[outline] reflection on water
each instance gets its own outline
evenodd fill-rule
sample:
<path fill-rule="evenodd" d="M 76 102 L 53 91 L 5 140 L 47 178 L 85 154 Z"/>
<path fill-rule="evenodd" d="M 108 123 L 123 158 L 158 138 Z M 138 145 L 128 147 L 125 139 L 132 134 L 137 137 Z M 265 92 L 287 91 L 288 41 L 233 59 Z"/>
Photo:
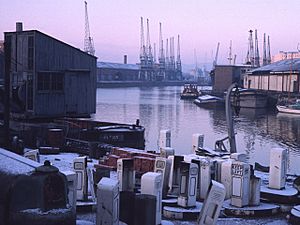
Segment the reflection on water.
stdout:
<path fill-rule="evenodd" d="M 160 129 L 171 129 L 172 135 L 172 146 L 178 154 L 186 154 L 191 153 L 192 137 L 192 133 L 201 133 L 205 135 L 205 146 L 213 148 L 216 140 L 221 139 L 227 136 L 227 127 L 224 109 L 204 109 L 197 106 L 188 100 L 180 100 L 180 93 L 183 87 L 149 87 L 145 88 L 131 88 L 97 89 L 97 111 L 93 118 L 100 120 L 125 123 L 135 123 L 136 119 L 140 119 L 140 123 L 146 128 L 145 132 L 146 146 L 147 150 L 158 150 L 158 138 Z M 263 165 L 269 165 L 269 152 L 272 147 L 281 147 L 289 149 L 289 172 L 292 173 L 300 174 L 300 168 L 297 167 L 300 157 L 300 116 L 292 115 L 278 114 L 274 111 L 247 109 L 241 109 L 239 117 L 235 119 L 235 126 L 237 146 L 239 152 L 244 152 L 248 154 L 250 163 L 258 162 Z"/>

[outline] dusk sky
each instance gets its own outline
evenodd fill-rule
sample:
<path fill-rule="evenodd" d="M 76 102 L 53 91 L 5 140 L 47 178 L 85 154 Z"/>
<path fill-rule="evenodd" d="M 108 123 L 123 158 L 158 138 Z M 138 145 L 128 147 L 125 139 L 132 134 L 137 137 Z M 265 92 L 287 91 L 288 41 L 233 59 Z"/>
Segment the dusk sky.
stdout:
<path fill-rule="evenodd" d="M 183 64 L 195 64 L 194 48 L 197 52 L 198 64 L 205 63 L 211 63 L 216 50 L 217 43 L 220 42 L 219 63 L 227 63 L 230 39 L 233 44 L 233 54 L 237 54 L 237 63 L 242 63 L 246 55 L 249 30 L 258 29 L 260 52 L 262 56 L 263 33 L 270 35 L 272 56 L 280 51 L 296 51 L 300 38 L 300 27 L 299 22 L 300 0 L 205 0 L 105 0 L 88 0 L 88 10 L 91 35 L 93 37 L 97 56 L 99 61 L 123 62 L 123 55 L 128 54 L 128 63 L 137 63 L 139 59 L 140 39 L 140 17 L 149 18 L 151 41 L 158 46 L 159 28 L 159 22 L 162 22 L 164 42 L 169 37 L 180 35 L 181 39 L 181 56 Z M 0 39 L 3 39 L 3 31 L 15 31 L 15 21 L 23 22 L 23 30 L 36 29 L 83 50 L 85 21 L 84 10 L 84 0 L 1 0 L 0 13 L 1 17 L 0 28 L 1 35 Z"/>

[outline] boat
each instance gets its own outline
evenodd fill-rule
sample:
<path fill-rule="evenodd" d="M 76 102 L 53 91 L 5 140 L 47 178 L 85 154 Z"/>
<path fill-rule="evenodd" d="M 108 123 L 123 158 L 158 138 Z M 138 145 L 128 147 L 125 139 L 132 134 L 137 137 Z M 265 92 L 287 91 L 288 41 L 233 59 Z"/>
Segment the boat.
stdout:
<path fill-rule="evenodd" d="M 231 96 L 231 101 L 233 105 L 237 104 L 234 102 L 238 100 L 238 104 L 240 108 L 266 108 L 267 106 L 267 102 L 268 98 L 267 94 L 258 90 L 254 89 L 250 89 L 238 88 L 238 92 L 237 93 L 235 87 L 233 90 L 233 93 L 236 93 Z M 223 93 L 226 94 L 226 93 L 227 92 Z"/>
<path fill-rule="evenodd" d="M 295 103 L 295 104 L 279 105 L 276 106 L 276 107 L 278 111 L 278 112 L 283 113 L 295 114 L 299 114 L 300 116 L 300 99 L 297 99 Z"/>
<path fill-rule="evenodd" d="M 197 98 L 200 94 L 200 92 L 197 87 L 197 85 L 193 84 L 186 84 L 185 83 L 184 88 L 181 94 L 180 93 L 180 98 L 183 99 L 193 99 Z"/>
<path fill-rule="evenodd" d="M 202 95 L 193 101 L 194 103 L 195 104 L 200 107 L 204 107 L 213 108 L 217 107 L 224 106 L 224 99 L 221 98 L 216 96 L 208 95 Z"/>
<path fill-rule="evenodd" d="M 267 94 L 254 89 L 241 89 L 240 91 L 239 89 L 240 107 L 243 108 L 266 108 L 267 106 Z"/>

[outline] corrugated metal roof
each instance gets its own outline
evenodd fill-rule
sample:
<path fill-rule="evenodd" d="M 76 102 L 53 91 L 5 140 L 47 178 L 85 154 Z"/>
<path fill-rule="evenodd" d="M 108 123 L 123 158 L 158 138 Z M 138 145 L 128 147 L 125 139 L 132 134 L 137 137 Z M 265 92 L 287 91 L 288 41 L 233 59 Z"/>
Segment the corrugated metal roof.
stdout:
<path fill-rule="evenodd" d="M 266 72 L 274 73 L 281 72 L 290 72 L 291 70 L 294 71 L 300 71 L 300 59 L 298 58 L 296 59 L 286 59 L 279 61 L 273 63 L 259 68 L 255 69 L 251 71 L 251 74 L 254 74 Z"/>
<path fill-rule="evenodd" d="M 97 62 L 97 66 L 98 68 L 102 68 L 119 69 L 135 70 L 139 70 L 139 65 L 135 64 L 123 64 L 119 63 L 103 62 Z"/>

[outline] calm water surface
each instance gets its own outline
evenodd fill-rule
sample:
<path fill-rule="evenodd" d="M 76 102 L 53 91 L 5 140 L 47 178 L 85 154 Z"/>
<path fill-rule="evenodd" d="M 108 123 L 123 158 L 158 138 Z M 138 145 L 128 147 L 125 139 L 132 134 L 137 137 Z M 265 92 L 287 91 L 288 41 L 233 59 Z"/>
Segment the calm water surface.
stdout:
<path fill-rule="evenodd" d="M 187 154 L 191 153 L 192 139 L 192 133 L 201 133 L 205 135 L 204 145 L 213 148 L 216 140 L 221 139 L 227 136 L 227 131 L 225 115 L 225 109 L 219 109 L 217 110 L 200 108 L 188 100 L 180 100 L 180 93 L 183 87 L 149 87 L 145 88 L 105 88 L 97 90 L 97 109 L 94 118 L 99 120 L 106 121 L 124 123 L 135 123 L 136 119 L 140 119 L 140 123 L 145 127 L 146 150 L 157 150 L 159 133 L 160 129 L 170 129 L 172 138 L 171 143 L 172 146 L 178 154 Z M 248 154 L 250 163 L 257 162 L 264 165 L 269 165 L 269 152 L 272 147 L 282 147 L 289 150 L 289 173 L 300 175 L 300 140 L 300 116 L 279 114 L 273 111 L 245 109 L 247 110 L 242 109 L 238 118 L 235 119 L 235 127 L 238 152 L 243 152 Z"/>

